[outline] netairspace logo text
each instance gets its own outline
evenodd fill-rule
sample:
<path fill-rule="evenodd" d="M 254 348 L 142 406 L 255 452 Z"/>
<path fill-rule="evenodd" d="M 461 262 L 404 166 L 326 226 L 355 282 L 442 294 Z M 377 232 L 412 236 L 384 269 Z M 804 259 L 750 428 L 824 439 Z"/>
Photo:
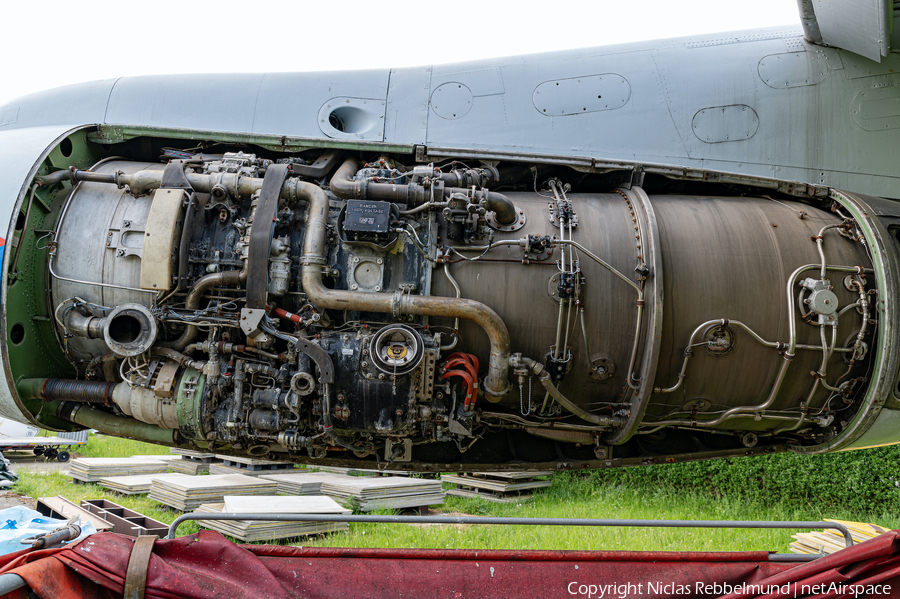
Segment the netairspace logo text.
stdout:
<path fill-rule="evenodd" d="M 862 595 L 886 595 L 891 593 L 891 585 L 876 584 L 870 585 L 841 584 L 836 582 L 811 585 L 794 583 L 788 583 L 784 585 L 766 585 L 743 583 L 738 584 L 697 582 L 692 585 L 669 582 L 588 584 L 576 582 L 568 583 L 567 590 L 569 595 L 579 596 L 588 599 L 624 599 L 650 594 L 677 595 L 714 595 L 718 596 L 732 593 L 756 595 L 778 595 L 794 598 L 829 593 L 851 597 Z"/>

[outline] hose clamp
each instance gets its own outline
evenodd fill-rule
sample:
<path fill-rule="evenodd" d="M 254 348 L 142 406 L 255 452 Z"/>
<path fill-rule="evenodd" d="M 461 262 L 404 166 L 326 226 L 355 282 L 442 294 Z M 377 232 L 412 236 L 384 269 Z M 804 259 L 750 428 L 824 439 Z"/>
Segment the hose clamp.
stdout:
<path fill-rule="evenodd" d="M 327 265 L 327 262 L 324 256 L 312 254 L 306 255 L 305 253 L 301 258 L 301 265 Z"/>
<path fill-rule="evenodd" d="M 393 318 L 398 318 L 402 313 L 402 309 L 401 307 L 402 303 L 403 291 L 401 290 L 392 294 L 391 299 L 391 314 Z"/>

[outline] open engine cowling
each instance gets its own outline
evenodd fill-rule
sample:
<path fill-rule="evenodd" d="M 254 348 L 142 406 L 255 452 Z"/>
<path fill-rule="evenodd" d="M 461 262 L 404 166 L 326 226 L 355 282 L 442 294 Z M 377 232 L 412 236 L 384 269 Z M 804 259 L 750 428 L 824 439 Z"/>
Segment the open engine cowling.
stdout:
<path fill-rule="evenodd" d="M 49 153 L 16 208 L 5 265 L 6 374 L 11 387 L 2 411 L 56 430 L 80 426 L 165 444 L 321 463 L 385 465 L 424 470 L 601 467 L 781 451 L 819 452 L 895 441 L 892 363 L 898 359 L 888 329 L 895 326 L 888 300 L 896 283 L 896 254 L 886 221 L 877 217 L 878 200 L 839 192 L 798 196 L 745 186 L 679 185 L 660 177 L 636 185 L 630 178 L 515 162 L 433 163 L 391 153 L 363 155 L 326 149 L 289 153 L 257 148 L 218 148 L 215 153 L 165 149 L 166 140 L 146 139 L 108 149 L 75 135 L 76 151 Z"/>

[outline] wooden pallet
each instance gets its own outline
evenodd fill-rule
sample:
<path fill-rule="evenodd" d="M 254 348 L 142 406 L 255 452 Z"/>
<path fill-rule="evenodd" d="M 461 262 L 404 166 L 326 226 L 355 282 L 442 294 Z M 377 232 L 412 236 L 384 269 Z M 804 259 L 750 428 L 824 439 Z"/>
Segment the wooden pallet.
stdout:
<path fill-rule="evenodd" d="M 491 472 L 487 473 L 471 472 L 459 473 L 455 475 L 445 475 L 441 477 L 442 481 L 455 484 L 456 488 L 448 490 L 447 494 L 464 497 L 474 497 L 500 503 L 513 503 L 531 499 L 535 490 L 552 486 L 552 481 L 537 477 L 550 475 L 551 471 L 534 471 L 532 472 Z"/>
<path fill-rule="evenodd" d="M 257 472 L 266 472 L 290 470 L 294 470 L 296 465 L 294 462 L 286 461 L 279 461 L 259 459 L 238 456 L 219 455 L 215 456 L 222 461 L 223 465 L 236 469 Z"/>
<path fill-rule="evenodd" d="M 217 454 L 211 453 L 198 452 L 193 450 L 188 450 L 176 448 L 170 448 L 170 452 L 174 454 L 180 455 L 182 459 L 205 463 L 211 463 L 219 461 Z"/>
<path fill-rule="evenodd" d="M 492 492 L 487 492 L 469 488 L 459 487 L 445 491 L 446 495 L 470 498 L 477 498 L 496 503 L 517 503 L 532 499 L 534 494 L 529 492 L 512 492 L 508 494 L 500 494 Z"/>
<path fill-rule="evenodd" d="M 392 470 L 362 469 L 358 468 L 312 465 L 307 468 L 311 471 L 325 472 L 353 476 L 409 476 L 409 472 L 404 471 Z"/>

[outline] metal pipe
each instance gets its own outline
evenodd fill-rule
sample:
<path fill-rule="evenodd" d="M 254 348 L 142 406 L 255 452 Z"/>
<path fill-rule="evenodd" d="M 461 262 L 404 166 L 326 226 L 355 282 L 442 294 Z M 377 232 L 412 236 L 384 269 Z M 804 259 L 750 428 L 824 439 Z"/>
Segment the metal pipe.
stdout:
<path fill-rule="evenodd" d="M 274 514 L 270 513 L 214 514 L 194 512 L 177 517 L 170 526 L 166 539 L 174 539 L 178 526 L 187 520 L 222 521 L 242 520 L 287 522 L 302 521 L 394 524 L 458 524 L 481 525 L 548 526 L 628 527 L 695 528 L 792 529 L 836 529 L 845 537 L 845 546 L 850 548 L 854 544 L 849 529 L 840 523 L 819 521 L 782 521 L 671 520 L 609 519 L 539 518 L 464 516 L 407 516 L 385 515 L 315 514 Z"/>
<path fill-rule="evenodd" d="M 411 205 L 419 205 L 433 200 L 436 191 L 433 185 L 428 187 L 414 184 L 401 185 L 389 183 L 376 183 L 365 180 L 354 180 L 353 177 L 359 169 L 359 164 L 354 158 L 346 159 L 335 173 L 330 182 L 330 190 L 337 196 L 343 199 L 378 200 Z M 516 209 L 512 201 L 502 194 L 485 190 L 477 190 L 473 187 L 450 187 L 437 189 L 442 197 L 457 193 L 468 195 L 472 193 L 473 199 L 484 200 L 487 210 L 494 212 L 499 224 L 508 225 L 517 221 Z"/>
<path fill-rule="evenodd" d="M 459 328 L 459 318 L 454 319 L 453 340 L 449 345 L 443 346 L 445 345 L 440 346 L 440 351 L 448 351 L 453 349 L 457 345 L 459 336 L 458 332 Z M 449 271 L 449 264 L 445 262 L 444 265 L 444 272 L 446 276 L 455 290 L 457 299 L 461 298 L 461 292 L 458 283 L 452 276 Z"/>
<path fill-rule="evenodd" d="M 179 247 L 178 258 L 178 275 L 176 287 L 172 294 L 183 292 L 186 286 L 189 270 L 189 259 L 191 236 L 193 232 L 195 218 L 200 208 L 198 204 L 197 194 L 192 194 L 186 208 Z"/>
<path fill-rule="evenodd" d="M 115 382 L 72 380 L 49 378 L 31 378 L 22 380 L 15 386 L 20 398 L 30 400 L 41 399 L 45 401 L 68 401 L 82 403 L 96 403 L 106 405 L 112 405 L 113 389 L 117 386 Z"/>
<path fill-rule="evenodd" d="M 26 581 L 19 575 L 12 573 L 8 573 L 0 575 L 0 596 L 3 596 L 16 590 L 27 586 Z"/>
<path fill-rule="evenodd" d="M 823 242 L 823 233 L 827 230 L 840 227 L 840 224 L 830 224 L 822 228 L 815 239 L 815 241 L 820 258 L 821 263 L 820 272 L 820 279 L 825 279 L 826 273 L 826 260 L 824 255 Z"/>
<path fill-rule="evenodd" d="M 827 375 L 827 363 L 830 359 L 832 355 L 834 346 L 836 345 L 837 331 L 837 324 L 832 325 L 832 333 L 831 346 L 829 347 L 826 340 L 825 329 L 825 325 L 820 325 L 820 335 L 823 351 L 823 356 L 821 366 L 817 373 L 816 380 L 810 393 L 807 398 L 806 405 L 811 406 L 814 393 L 819 382 L 827 389 L 833 391 L 838 391 L 838 389 L 828 385 L 825 379 Z"/>
<path fill-rule="evenodd" d="M 607 263 L 595 254 L 579 243 L 570 239 L 568 240 L 554 240 L 551 244 L 568 244 L 583 252 L 589 257 L 617 277 L 625 282 L 635 290 L 638 295 L 639 299 L 643 300 L 643 292 L 637 284 L 622 273 Z"/>
<path fill-rule="evenodd" d="M 590 370 L 592 362 L 589 341 L 585 321 L 584 312 L 583 308 L 579 310 L 580 321 L 582 333 L 584 340 L 586 353 L 585 355 Z"/>
<path fill-rule="evenodd" d="M 769 395 L 765 402 L 756 406 L 739 406 L 729 409 L 717 419 L 701 422 L 684 419 L 646 423 L 650 425 L 659 426 L 682 425 L 694 427 L 710 427 L 715 426 L 737 414 L 759 412 L 764 410 L 773 404 L 784 380 L 788 366 L 795 355 L 796 345 L 796 317 L 794 307 L 793 284 L 799 275 L 808 270 L 819 268 L 819 265 L 809 264 L 797 268 L 789 277 L 786 286 L 789 327 L 789 342 L 783 356 L 784 360 L 776 377 Z M 859 267 L 827 266 L 828 270 L 840 272 L 853 272 L 859 274 L 866 269 Z"/>
<path fill-rule="evenodd" d="M 640 338 L 640 333 L 644 303 L 642 298 L 637 301 L 636 330 L 634 337 L 627 375 L 627 383 L 630 388 L 637 391 L 639 387 L 633 383 L 633 372 L 636 361 Z"/>
<path fill-rule="evenodd" d="M 106 288 L 118 289 L 135 292 L 146 293 L 156 295 L 160 292 L 156 290 L 149 290 L 124 286 L 120 285 L 80 280 L 62 276 L 57 274 L 53 269 L 54 255 L 48 263 L 49 272 L 52 277 L 57 280 L 70 282 L 80 284 Z"/>
<path fill-rule="evenodd" d="M 219 286 L 237 286 L 245 282 L 247 278 L 246 261 L 244 267 L 241 271 L 233 270 L 210 274 L 200 278 L 192 286 L 185 300 L 185 309 L 190 310 L 198 310 L 202 295 L 211 288 Z M 185 323 L 185 327 L 180 337 L 172 341 L 163 341 L 155 344 L 160 347 L 182 350 L 195 338 L 198 332 L 197 325 Z"/>
<path fill-rule="evenodd" d="M 508 370 L 510 343 L 508 329 L 503 321 L 495 311 L 482 303 L 467 299 L 426 296 L 415 296 L 399 291 L 390 295 L 328 289 L 322 282 L 322 268 L 326 263 L 324 252 L 326 237 L 329 202 L 323 190 L 315 185 L 299 181 L 297 185 L 298 196 L 310 202 L 302 258 L 302 285 L 310 303 L 322 308 L 388 313 L 396 317 L 405 314 L 459 318 L 471 320 L 483 328 L 487 334 L 491 345 L 488 376 L 484 380 L 485 395 L 489 401 L 499 401 L 509 391 Z"/>
<path fill-rule="evenodd" d="M 33 538 L 21 540 L 21 544 L 30 545 L 36 549 L 41 549 L 53 547 L 67 541 L 70 541 L 79 537 L 82 532 L 82 527 L 76 524 L 72 524 L 59 529 Z"/>
<path fill-rule="evenodd" d="M 561 405 L 573 414 L 589 422 L 602 426 L 620 426 L 624 423 L 624 419 L 614 416 L 602 416 L 593 414 L 585 410 L 565 397 L 553 384 L 550 380 L 550 373 L 545 370 L 543 365 L 529 358 L 517 355 L 517 362 L 524 366 L 538 376 L 541 383 L 549 394 Z"/>
<path fill-rule="evenodd" d="M 471 186 L 488 187 L 500 182 L 499 170 L 492 166 L 475 169 L 467 169 L 464 171 L 460 169 L 453 170 L 449 173 L 439 172 L 435 173 L 435 177 L 455 187 L 467 187 Z"/>
<path fill-rule="evenodd" d="M 22 250 L 22 237 L 28 225 L 36 191 L 40 184 L 36 183 L 32 185 L 32 186 L 24 218 L 24 222 L 18 243 L 16 247 L 16 250 L 9 272 L 13 273 L 17 273 L 17 263 Z"/>
<path fill-rule="evenodd" d="M 106 317 L 85 316 L 76 310 L 72 309 L 65 315 L 64 324 L 65 328 L 72 334 L 92 339 L 103 338 L 103 329 L 106 323 Z"/>
<path fill-rule="evenodd" d="M 182 437 L 176 429 L 165 429 L 130 418 L 121 417 L 82 405 L 66 401 L 57 402 L 53 401 L 46 404 L 45 410 L 54 413 L 61 418 L 81 425 L 87 428 L 101 430 L 106 434 L 167 446 L 182 446 Z"/>
<path fill-rule="evenodd" d="M 681 385 L 686 375 L 686 370 L 689 359 L 693 356 L 693 351 L 691 348 L 696 345 L 695 340 L 697 335 L 702 331 L 714 325 L 726 326 L 727 325 L 733 325 L 741 328 L 746 331 L 756 340 L 764 346 L 782 349 L 786 347 L 785 343 L 767 341 L 761 337 L 749 327 L 743 323 L 739 321 L 728 319 L 714 319 L 703 323 L 696 328 L 691 335 L 684 353 L 685 357 L 680 371 L 678 375 L 678 380 L 673 386 L 666 388 L 658 387 L 654 387 L 653 393 L 671 393 L 677 390 Z"/>

